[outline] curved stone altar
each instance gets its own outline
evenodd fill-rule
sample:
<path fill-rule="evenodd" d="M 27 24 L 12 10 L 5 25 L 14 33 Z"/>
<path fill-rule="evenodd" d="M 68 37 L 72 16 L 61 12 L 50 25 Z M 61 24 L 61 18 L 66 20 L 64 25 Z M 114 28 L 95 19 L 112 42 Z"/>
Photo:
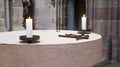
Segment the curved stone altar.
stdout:
<path fill-rule="evenodd" d="M 63 30 L 59 32 L 57 32 L 54 30 L 35 30 L 34 33 L 36 35 L 40 35 L 40 43 L 34 43 L 30 44 L 24 43 L 19 43 L 19 36 L 21 35 L 25 35 L 25 31 L 20 31 L 6 32 L 0 33 L 0 67 L 92 67 L 100 62 L 101 62 L 102 56 L 102 37 L 98 34 L 93 33 L 89 34 L 90 38 L 89 39 L 77 40 L 73 38 L 68 38 L 58 37 L 58 34 L 63 34 L 70 33 L 75 34 L 78 32 L 74 31 Z"/>

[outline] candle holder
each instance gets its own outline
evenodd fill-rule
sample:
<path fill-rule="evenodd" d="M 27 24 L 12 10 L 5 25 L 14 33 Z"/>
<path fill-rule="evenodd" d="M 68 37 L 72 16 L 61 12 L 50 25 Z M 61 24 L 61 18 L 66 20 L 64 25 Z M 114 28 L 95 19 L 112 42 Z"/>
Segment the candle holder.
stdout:
<path fill-rule="evenodd" d="M 89 29 L 85 30 L 78 30 L 78 34 L 82 34 L 80 35 L 84 36 L 84 34 L 90 34 L 91 30 L 92 29 Z"/>
<path fill-rule="evenodd" d="M 26 35 L 21 35 L 23 36 L 19 36 L 20 41 L 21 39 L 20 43 L 39 43 L 39 41 L 37 41 L 41 38 L 40 37 L 39 35 L 33 35 L 33 37 L 31 38 L 27 38 Z"/>
<path fill-rule="evenodd" d="M 90 34 L 91 30 L 92 29 L 88 29 L 86 30 L 78 30 L 78 34 L 81 34 L 81 38 L 84 39 L 89 39 L 89 35 L 84 35 L 86 34 Z"/>

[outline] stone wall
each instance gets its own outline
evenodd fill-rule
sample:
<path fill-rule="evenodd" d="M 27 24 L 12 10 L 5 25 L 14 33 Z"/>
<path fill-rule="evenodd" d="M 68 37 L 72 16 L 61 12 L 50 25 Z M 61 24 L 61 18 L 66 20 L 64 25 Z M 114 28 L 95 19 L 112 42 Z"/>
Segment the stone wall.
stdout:
<path fill-rule="evenodd" d="M 51 4 L 51 0 L 35 0 L 35 23 L 36 29 L 56 29 L 56 21 L 55 23 L 56 19 L 55 21 L 56 17 L 56 11 L 55 6 L 54 8 Z"/>
<path fill-rule="evenodd" d="M 55 23 L 56 19 L 56 11 L 55 6 L 54 8 L 51 4 L 51 0 L 34 0 L 35 2 L 35 8 L 34 6 L 35 10 L 34 21 L 35 29 L 56 29 L 56 21 Z M 22 18 L 23 14 L 22 1 L 23 0 L 12 0 L 11 4 L 11 8 L 12 22 L 12 29 L 15 30 L 24 30 L 23 26 L 22 28 L 23 16 Z"/>
<path fill-rule="evenodd" d="M 0 32 L 5 31 L 5 19 L 4 6 L 4 0 L 0 0 Z"/>
<path fill-rule="evenodd" d="M 23 30 L 24 28 L 22 26 L 23 16 L 22 18 L 23 14 L 22 1 L 23 0 L 12 0 L 11 3 L 10 8 L 11 6 L 11 18 L 12 26 L 12 30 Z"/>
<path fill-rule="evenodd" d="M 106 0 L 89 0 L 87 1 L 88 5 L 87 6 L 89 11 L 88 12 L 88 16 L 89 28 L 91 28 L 93 32 L 101 34 L 103 37 L 103 49 L 107 52 L 106 54 L 108 59 L 112 61 L 113 62 L 115 62 L 120 61 L 120 50 L 118 46 L 120 46 L 120 41 L 119 43 L 120 35 L 120 29 L 119 31 L 120 23 L 120 1 L 118 0 L 108 0 L 110 1 Z"/>

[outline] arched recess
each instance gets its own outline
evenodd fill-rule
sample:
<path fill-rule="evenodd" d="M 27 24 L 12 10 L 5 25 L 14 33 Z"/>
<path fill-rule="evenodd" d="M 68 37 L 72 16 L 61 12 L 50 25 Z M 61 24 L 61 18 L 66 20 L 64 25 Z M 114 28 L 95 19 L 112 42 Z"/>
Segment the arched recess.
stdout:
<path fill-rule="evenodd" d="M 77 30 L 81 28 L 80 25 L 81 27 L 81 18 L 83 14 L 87 13 L 86 10 L 86 0 L 83 1 L 83 0 L 78 1 L 80 0 L 57 0 L 56 7 L 56 29 L 64 29 Z M 76 16 L 77 14 L 77 18 Z"/>

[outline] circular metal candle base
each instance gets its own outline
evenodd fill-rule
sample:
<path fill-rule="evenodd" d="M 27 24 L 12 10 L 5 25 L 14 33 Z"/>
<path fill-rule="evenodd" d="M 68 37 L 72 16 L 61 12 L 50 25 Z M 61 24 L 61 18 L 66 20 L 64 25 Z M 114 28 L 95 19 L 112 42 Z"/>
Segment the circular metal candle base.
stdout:
<path fill-rule="evenodd" d="M 39 43 L 39 41 L 37 41 L 41 38 L 40 37 L 39 35 L 33 35 L 33 37 L 31 38 L 27 38 L 26 35 L 21 35 L 23 36 L 19 36 L 20 41 L 21 39 L 20 43 Z"/>
<path fill-rule="evenodd" d="M 88 29 L 86 30 L 78 30 L 78 34 L 82 34 L 82 35 L 86 34 L 90 34 L 91 30 L 92 29 Z"/>

